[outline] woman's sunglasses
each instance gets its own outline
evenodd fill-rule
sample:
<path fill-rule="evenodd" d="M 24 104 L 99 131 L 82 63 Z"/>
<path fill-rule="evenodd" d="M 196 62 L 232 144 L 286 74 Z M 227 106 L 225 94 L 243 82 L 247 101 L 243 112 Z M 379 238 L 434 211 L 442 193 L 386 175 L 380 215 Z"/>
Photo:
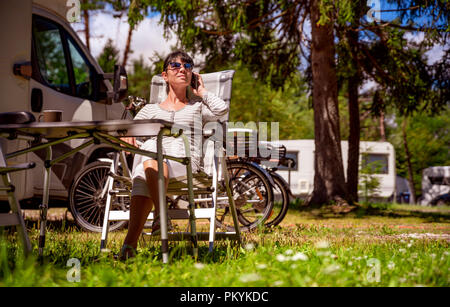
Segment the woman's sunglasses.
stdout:
<path fill-rule="evenodd" d="M 169 65 L 172 69 L 180 69 L 182 64 L 186 70 L 192 70 L 193 66 L 192 64 L 187 63 L 183 64 L 176 62 L 170 62 Z"/>

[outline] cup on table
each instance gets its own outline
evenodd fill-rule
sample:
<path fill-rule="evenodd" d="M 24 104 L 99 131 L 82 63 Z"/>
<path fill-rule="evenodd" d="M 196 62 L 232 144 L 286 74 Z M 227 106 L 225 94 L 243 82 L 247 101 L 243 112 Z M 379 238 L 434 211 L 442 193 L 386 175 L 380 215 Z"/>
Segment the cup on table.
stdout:
<path fill-rule="evenodd" d="M 44 110 L 41 115 L 39 115 L 38 121 L 41 122 L 61 122 L 62 120 L 62 115 L 63 111 L 59 110 Z"/>

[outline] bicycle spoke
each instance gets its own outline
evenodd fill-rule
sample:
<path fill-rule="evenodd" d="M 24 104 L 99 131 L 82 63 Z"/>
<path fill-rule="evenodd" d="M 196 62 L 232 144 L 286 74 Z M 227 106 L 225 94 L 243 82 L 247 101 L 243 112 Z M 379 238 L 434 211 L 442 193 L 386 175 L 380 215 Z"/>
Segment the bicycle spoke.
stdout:
<path fill-rule="evenodd" d="M 94 192 L 98 189 L 96 187 L 91 185 L 88 183 L 84 181 L 81 181 L 80 183 L 80 187 L 78 188 L 82 188 L 87 189 L 93 192 Z"/>
<path fill-rule="evenodd" d="M 74 181 L 74 185 L 71 189 L 70 194 L 70 207 L 76 221 L 82 228 L 92 231 L 100 232 L 105 212 L 106 198 L 98 198 L 106 184 L 109 177 L 110 163 L 97 161 L 92 163 L 86 167 Z M 129 207 L 129 196 L 123 196 L 116 198 L 111 207 L 117 210 L 127 210 Z M 122 221 L 114 221 L 110 223 L 110 230 L 121 228 L 126 223 Z M 114 188 L 123 188 L 123 183 L 115 182 Z M 117 172 L 120 176 L 120 167 Z"/>

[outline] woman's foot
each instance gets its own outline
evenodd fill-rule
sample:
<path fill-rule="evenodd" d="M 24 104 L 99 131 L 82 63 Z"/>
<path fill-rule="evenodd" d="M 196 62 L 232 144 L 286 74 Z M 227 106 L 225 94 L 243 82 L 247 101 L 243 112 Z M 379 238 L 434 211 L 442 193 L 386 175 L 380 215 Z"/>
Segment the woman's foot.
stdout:
<path fill-rule="evenodd" d="M 161 231 L 161 228 L 160 219 L 158 215 L 153 221 L 151 229 L 151 234 L 154 235 L 159 235 Z"/>
<path fill-rule="evenodd" d="M 124 261 L 135 257 L 137 253 L 137 251 L 133 246 L 126 244 L 124 244 L 121 249 L 121 250 L 118 255 L 117 255 L 114 257 L 118 260 Z"/>
<path fill-rule="evenodd" d="M 160 219 L 158 215 L 153 221 L 152 226 L 152 230 L 151 234 L 154 235 L 160 235 L 161 229 Z M 173 226 L 170 218 L 168 216 L 168 231 L 172 231 L 173 230 Z"/>

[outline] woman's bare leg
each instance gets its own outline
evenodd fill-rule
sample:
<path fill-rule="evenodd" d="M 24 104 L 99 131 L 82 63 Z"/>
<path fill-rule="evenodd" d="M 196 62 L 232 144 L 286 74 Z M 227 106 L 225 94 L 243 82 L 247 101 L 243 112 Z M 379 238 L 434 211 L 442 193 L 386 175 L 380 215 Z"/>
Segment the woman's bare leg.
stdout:
<path fill-rule="evenodd" d="M 158 169 L 157 160 L 148 160 L 144 162 L 144 168 L 145 172 L 149 191 L 152 196 L 152 200 L 155 207 L 155 216 L 159 216 L 159 202 L 158 179 Z M 163 172 L 165 180 L 165 191 L 167 191 L 169 181 L 168 178 L 168 165 L 164 162 L 163 164 L 164 168 Z"/>
<path fill-rule="evenodd" d="M 130 213 L 130 217 L 128 227 L 128 232 L 126 237 L 124 241 L 124 244 L 132 246 L 133 248 L 137 248 L 137 243 L 143 229 L 146 220 L 153 207 L 153 203 L 152 199 L 144 196 L 137 195 L 131 198 Z"/>
<path fill-rule="evenodd" d="M 136 195 L 131 198 L 130 212 L 130 216 L 127 235 L 124 241 L 124 244 L 129 245 L 136 249 L 137 243 L 141 234 L 148 216 L 154 205 L 155 209 L 155 216 L 159 215 L 159 195 L 157 181 L 158 183 L 158 168 L 156 160 L 148 160 L 144 162 L 144 167 L 147 179 L 146 181 L 150 192 L 151 198 L 144 196 Z M 165 185 L 166 191 L 168 184 L 168 168 L 166 163 L 164 163 L 164 169 Z"/>

